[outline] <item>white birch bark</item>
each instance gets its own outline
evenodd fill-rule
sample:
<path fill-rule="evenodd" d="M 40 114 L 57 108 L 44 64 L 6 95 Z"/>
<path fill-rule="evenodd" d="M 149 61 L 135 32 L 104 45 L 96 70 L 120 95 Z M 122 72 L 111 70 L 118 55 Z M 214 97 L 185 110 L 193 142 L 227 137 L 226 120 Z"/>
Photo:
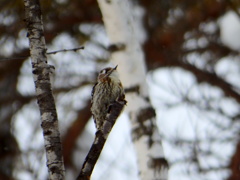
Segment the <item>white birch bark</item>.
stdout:
<path fill-rule="evenodd" d="M 118 65 L 118 69 L 122 83 L 125 88 L 139 87 L 139 92 L 135 92 L 127 93 L 126 99 L 128 102 L 126 109 L 130 116 L 132 127 L 132 135 L 137 153 L 139 172 L 139 179 L 146 180 L 168 180 L 168 164 L 164 156 L 161 140 L 156 124 L 156 118 L 155 111 L 149 101 L 149 96 L 146 81 L 146 69 L 143 52 L 142 51 L 138 35 L 139 30 L 136 21 L 133 17 L 133 6 L 126 0 L 98 0 L 99 5 L 103 16 L 103 19 L 110 42 L 114 45 L 122 45 L 126 48 L 122 48 L 112 53 L 112 62 L 116 65 Z"/>
<path fill-rule="evenodd" d="M 25 12 L 25 21 L 27 26 L 29 42 L 30 46 L 30 51 L 32 63 L 32 71 L 34 79 L 36 90 L 37 102 L 39 106 L 41 117 L 41 124 L 43 131 L 45 147 L 47 159 L 47 164 L 49 175 L 49 180 L 60 180 L 64 179 L 64 169 L 62 153 L 62 149 L 60 139 L 60 134 L 58 128 L 58 121 L 56 109 L 51 87 L 50 78 L 50 72 L 51 66 L 47 64 L 46 49 L 42 20 L 41 10 L 39 0 L 24 0 Z"/>

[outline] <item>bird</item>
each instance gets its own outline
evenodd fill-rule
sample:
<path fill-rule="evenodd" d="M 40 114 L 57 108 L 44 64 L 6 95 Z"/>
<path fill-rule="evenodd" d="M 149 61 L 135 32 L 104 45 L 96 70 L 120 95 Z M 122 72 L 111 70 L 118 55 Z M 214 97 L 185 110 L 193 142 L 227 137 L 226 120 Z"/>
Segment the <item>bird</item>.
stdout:
<path fill-rule="evenodd" d="M 120 102 L 120 101 L 125 103 L 123 104 L 126 104 L 125 95 L 124 89 L 121 82 L 119 78 L 119 75 L 117 71 L 117 66 L 113 67 L 115 68 L 108 67 L 101 70 L 98 75 L 97 82 L 93 87 L 91 95 L 92 96 L 91 103 L 91 110 L 96 128 L 98 130 L 103 131 L 103 124 L 111 110 L 111 104 L 116 101 Z"/>

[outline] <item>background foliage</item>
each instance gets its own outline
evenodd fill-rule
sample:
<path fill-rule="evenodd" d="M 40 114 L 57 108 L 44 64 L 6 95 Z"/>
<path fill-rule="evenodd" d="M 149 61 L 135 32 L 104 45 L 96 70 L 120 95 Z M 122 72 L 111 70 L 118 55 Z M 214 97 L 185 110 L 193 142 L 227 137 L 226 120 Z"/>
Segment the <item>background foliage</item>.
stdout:
<path fill-rule="evenodd" d="M 169 1 L 161 0 L 131 0 L 135 7 L 135 15 L 141 15 L 145 33 L 142 46 L 146 59 L 146 63 L 149 74 L 148 78 L 153 101 L 158 111 L 159 128 L 163 138 L 166 156 L 171 166 L 170 172 L 176 172 L 186 179 L 203 179 L 201 178 L 239 180 L 240 149 L 239 136 L 240 121 L 239 106 L 240 101 L 239 86 L 239 44 L 230 39 L 226 38 L 225 29 L 222 25 L 223 18 L 230 15 L 235 17 L 239 23 L 240 13 L 240 2 L 236 0 L 205 0 L 185 1 L 173 0 Z M 105 33 L 101 15 L 97 2 L 93 0 L 41 0 L 45 35 L 49 51 L 67 48 L 72 48 L 84 45 L 86 50 L 76 52 L 71 52 L 49 56 L 49 62 L 55 66 L 56 72 L 53 78 L 54 89 L 62 135 L 65 165 L 70 177 L 75 176 L 84 157 L 79 152 L 88 152 L 89 136 L 86 125 L 91 116 L 89 111 L 90 103 L 90 92 L 96 76 L 96 70 L 108 63 L 108 59 L 111 54 L 108 41 Z M 0 77 L 0 158 L 0 179 L 18 179 L 26 176 L 32 179 L 42 179 L 46 178 L 44 166 L 45 162 L 42 145 L 40 125 L 37 106 L 35 100 L 33 82 L 30 67 L 28 43 L 24 21 L 23 2 L 19 0 L 1 0 L 0 5 L 0 42 L 1 46 Z M 238 23 L 228 25 L 234 27 Z M 75 156 L 80 157 L 77 162 Z M 170 125 L 165 121 L 171 121 Z"/>

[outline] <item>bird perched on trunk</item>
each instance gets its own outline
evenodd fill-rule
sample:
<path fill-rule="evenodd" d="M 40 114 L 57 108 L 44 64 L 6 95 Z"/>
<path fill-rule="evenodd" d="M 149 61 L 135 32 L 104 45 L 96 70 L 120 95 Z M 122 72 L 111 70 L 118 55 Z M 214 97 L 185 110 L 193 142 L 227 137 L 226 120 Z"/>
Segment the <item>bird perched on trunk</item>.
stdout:
<path fill-rule="evenodd" d="M 92 92 L 92 103 L 91 110 L 97 130 L 103 130 L 103 124 L 107 117 L 107 116 L 111 111 L 111 104 L 116 101 L 119 102 L 124 102 L 125 105 L 126 103 L 124 90 L 118 75 L 118 74 L 117 70 L 116 72 L 117 66 L 113 68 L 108 67 L 101 70 L 98 76 L 98 80 L 96 84 L 94 86 Z"/>

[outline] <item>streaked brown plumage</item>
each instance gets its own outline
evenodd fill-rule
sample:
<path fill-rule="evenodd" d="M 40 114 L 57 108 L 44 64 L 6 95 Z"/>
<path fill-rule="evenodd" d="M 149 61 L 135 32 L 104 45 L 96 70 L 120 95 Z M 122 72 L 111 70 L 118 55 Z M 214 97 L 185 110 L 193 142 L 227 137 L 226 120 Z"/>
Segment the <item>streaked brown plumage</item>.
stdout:
<path fill-rule="evenodd" d="M 110 111 L 111 104 L 115 101 L 124 101 L 125 103 L 125 94 L 120 80 L 118 76 L 118 74 L 116 70 L 117 66 L 115 68 L 111 68 L 109 67 L 102 70 L 100 72 L 98 76 L 98 81 L 94 86 L 92 92 L 92 103 L 91 110 L 97 130 L 102 130 L 102 126 L 104 121 L 105 120 L 107 115 Z"/>

